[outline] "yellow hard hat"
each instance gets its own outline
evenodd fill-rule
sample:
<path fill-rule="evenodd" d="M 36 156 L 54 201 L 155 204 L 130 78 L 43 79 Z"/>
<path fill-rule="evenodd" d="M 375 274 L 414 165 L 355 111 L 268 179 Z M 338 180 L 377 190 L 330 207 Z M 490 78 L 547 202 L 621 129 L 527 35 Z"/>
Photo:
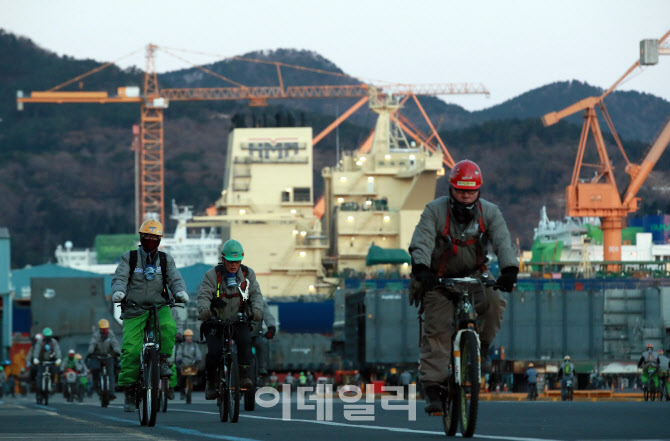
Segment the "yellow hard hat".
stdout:
<path fill-rule="evenodd" d="M 100 319 L 98 323 L 99 328 L 104 329 L 109 328 L 109 324 L 108 320 L 104 319 Z"/>
<path fill-rule="evenodd" d="M 163 228 L 161 223 L 157 220 L 151 219 L 147 219 L 149 220 L 144 221 L 139 229 L 139 233 L 155 235 L 161 237 L 163 236 Z"/>
<path fill-rule="evenodd" d="M 184 332 L 184 336 L 193 336 L 193 331 L 190 329 L 186 329 Z"/>
<path fill-rule="evenodd" d="M 570 356 L 568 355 L 567 354 L 564 358 L 565 361 L 570 360 Z"/>
<path fill-rule="evenodd" d="M 529 365 L 529 369 L 530 368 L 534 367 L 534 364 L 533 363 L 529 363 L 528 367 Z"/>
<path fill-rule="evenodd" d="M 391 368 L 390 371 L 391 374 L 396 374 L 397 371 L 395 367 L 393 368 Z"/>

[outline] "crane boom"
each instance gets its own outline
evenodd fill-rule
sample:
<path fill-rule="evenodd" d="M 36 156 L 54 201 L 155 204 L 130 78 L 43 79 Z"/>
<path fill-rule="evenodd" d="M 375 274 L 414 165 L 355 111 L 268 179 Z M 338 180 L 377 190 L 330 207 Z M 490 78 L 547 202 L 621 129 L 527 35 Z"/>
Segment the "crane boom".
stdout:
<path fill-rule="evenodd" d="M 251 106 L 266 106 L 269 99 L 340 98 L 361 98 L 350 111 L 349 115 L 367 101 L 372 88 L 377 93 L 400 95 L 425 95 L 490 94 L 482 84 L 470 83 L 451 83 L 416 85 L 410 84 L 390 84 L 377 87 L 363 83 L 354 85 L 335 85 L 285 86 L 280 66 L 322 73 L 329 72 L 276 62 L 267 62 L 276 65 L 279 85 L 266 87 L 247 87 L 204 68 L 197 67 L 204 71 L 239 86 L 237 87 L 185 88 L 159 88 L 154 53 L 159 47 L 149 43 L 146 53 L 146 67 L 144 76 L 143 93 L 136 87 L 117 87 L 117 96 L 111 96 L 105 91 L 65 91 L 57 90 L 114 64 L 107 63 L 73 79 L 67 81 L 46 91 L 35 91 L 24 97 L 22 91 L 17 91 L 17 108 L 22 111 L 24 103 L 93 103 L 97 104 L 114 103 L 141 103 L 139 162 L 139 185 L 140 215 L 145 216 L 150 212 L 156 213 L 161 220 L 165 222 L 164 215 L 163 110 L 168 107 L 170 101 L 235 100 L 249 100 Z M 326 136 L 343 118 L 340 118 L 315 138 L 314 143 Z M 266 62 L 261 60 L 241 59 L 245 61 Z M 436 132 L 429 121 L 435 137 Z"/>
<path fill-rule="evenodd" d="M 586 109 L 595 107 L 600 100 L 600 98 L 596 97 L 589 97 L 571 105 L 564 109 L 560 111 L 556 112 L 551 112 L 547 114 L 542 117 L 542 121 L 544 126 L 550 126 L 557 123 L 560 120 L 566 117 L 578 112 Z"/>
<path fill-rule="evenodd" d="M 669 119 L 664 128 L 652 146 L 650 150 L 640 165 L 639 170 L 630 183 L 624 196 L 623 205 L 626 206 L 631 202 L 648 176 L 654 166 L 670 142 L 670 121 Z"/>

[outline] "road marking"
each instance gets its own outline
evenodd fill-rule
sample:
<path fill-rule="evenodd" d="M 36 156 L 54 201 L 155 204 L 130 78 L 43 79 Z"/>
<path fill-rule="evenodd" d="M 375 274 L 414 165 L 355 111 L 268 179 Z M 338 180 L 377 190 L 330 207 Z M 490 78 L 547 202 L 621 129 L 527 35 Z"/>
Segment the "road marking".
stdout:
<path fill-rule="evenodd" d="M 34 405 L 37 409 L 38 412 L 51 416 L 58 417 L 89 426 L 93 426 L 95 431 L 92 435 L 96 435 L 103 430 L 107 430 L 125 432 L 121 435 L 128 436 L 132 439 L 140 438 L 154 441 L 159 440 L 163 440 L 167 439 L 163 436 L 158 437 L 145 434 L 134 429 L 123 427 L 107 425 L 102 425 L 99 423 L 89 421 L 65 415 L 58 413 L 56 409 L 40 405 Z M 31 439 L 40 439 L 40 438 L 31 433 L 28 433 Z M 71 437 L 75 437 L 80 434 L 68 434 Z M 86 440 L 92 434 L 81 434 L 82 435 L 87 435 Z M 108 440 L 111 434 L 107 433 L 107 438 Z M 113 436 L 119 435 L 116 432 Z M 28 407 L 20 406 L 25 408 L 28 409 Z M 128 420 L 122 420 L 126 422 Z"/>
<path fill-rule="evenodd" d="M 261 441 L 255 439 L 213 434 L 202 432 L 197 430 L 159 424 L 154 425 L 157 428 L 178 432 L 187 435 L 231 441 Z M 128 423 L 130 420 L 122 418 L 105 415 L 94 414 L 96 416 L 114 421 Z M 201 412 L 204 413 L 210 413 L 218 415 L 218 412 Z M 170 409 L 171 411 L 178 409 Z"/>
<path fill-rule="evenodd" d="M 285 422 L 297 422 L 317 424 L 342 427 L 375 430 L 381 430 L 395 432 L 399 432 L 415 434 L 444 435 L 444 431 L 435 431 L 417 430 L 406 428 L 401 428 L 353 424 L 330 421 L 309 420 L 301 419 L 293 419 L 285 420 L 281 418 L 248 415 L 240 414 L 241 418 L 261 419 Z M 512 437 L 491 435 L 477 434 L 476 437 L 483 437 L 500 440 L 509 441 L 559 441 L 554 439 L 542 438 Z M 218 415 L 218 412 L 181 409 L 170 409 L 175 411 L 207 414 L 214 415 Z"/>

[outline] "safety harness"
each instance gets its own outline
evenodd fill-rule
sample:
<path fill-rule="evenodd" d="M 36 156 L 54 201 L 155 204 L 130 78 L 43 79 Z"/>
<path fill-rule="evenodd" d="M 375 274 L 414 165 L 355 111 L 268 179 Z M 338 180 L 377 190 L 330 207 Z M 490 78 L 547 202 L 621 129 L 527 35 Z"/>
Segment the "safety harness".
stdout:
<path fill-rule="evenodd" d="M 478 225 L 479 236 L 464 240 L 459 239 L 451 236 L 450 231 L 450 208 L 447 206 L 446 219 L 442 233 L 442 237 L 446 244 L 443 252 L 441 256 L 437 274 L 440 277 L 447 277 L 446 270 L 447 261 L 449 257 L 458 255 L 459 247 L 465 247 L 476 244 L 476 254 L 477 262 L 476 266 L 481 272 L 485 272 L 487 259 L 485 255 L 482 243 L 482 238 L 486 230 L 483 219 L 483 213 L 480 200 L 477 204 L 479 210 Z M 465 276 L 469 274 L 459 275 L 458 276 Z"/>
<path fill-rule="evenodd" d="M 242 302 L 248 300 L 249 296 L 248 291 L 249 283 L 247 277 L 248 271 L 248 267 L 244 265 L 241 265 L 242 273 L 243 271 L 244 281 L 238 285 L 237 290 L 235 290 L 233 294 L 229 294 L 224 291 L 224 295 L 226 298 L 230 298 L 239 297 L 238 306 L 242 307 Z M 223 281 L 223 273 L 225 269 L 224 264 L 216 265 L 217 283 L 216 298 L 221 298 L 221 288 Z"/>
<path fill-rule="evenodd" d="M 479 211 L 478 224 L 478 237 L 471 238 L 466 240 L 455 238 L 450 234 L 450 207 L 447 205 L 445 225 L 440 236 L 445 243 L 444 250 L 441 255 L 437 273 L 438 277 L 461 277 L 470 276 L 473 272 L 478 270 L 484 273 L 487 269 L 486 264 L 487 260 L 482 242 L 482 238 L 486 231 L 483 219 L 483 212 L 481 202 L 477 200 L 477 206 Z M 459 247 L 466 247 L 474 244 L 476 245 L 476 256 L 477 260 L 476 269 L 467 273 L 459 274 L 446 274 L 446 269 L 447 261 L 450 257 L 458 255 Z M 423 299 L 421 299 L 419 305 L 418 317 L 419 325 L 419 348 L 421 345 L 423 330 L 423 318 L 424 308 Z"/>

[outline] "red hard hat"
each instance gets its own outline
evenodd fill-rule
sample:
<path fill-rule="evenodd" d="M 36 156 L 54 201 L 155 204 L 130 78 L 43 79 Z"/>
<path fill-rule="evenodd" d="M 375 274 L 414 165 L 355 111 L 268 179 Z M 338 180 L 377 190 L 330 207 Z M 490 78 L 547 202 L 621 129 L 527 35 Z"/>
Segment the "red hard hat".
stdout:
<path fill-rule="evenodd" d="M 476 190 L 480 188 L 482 184 L 482 178 L 481 171 L 478 165 L 472 161 L 468 160 L 464 160 L 455 164 L 451 171 L 449 181 L 454 188 L 464 190 Z"/>

